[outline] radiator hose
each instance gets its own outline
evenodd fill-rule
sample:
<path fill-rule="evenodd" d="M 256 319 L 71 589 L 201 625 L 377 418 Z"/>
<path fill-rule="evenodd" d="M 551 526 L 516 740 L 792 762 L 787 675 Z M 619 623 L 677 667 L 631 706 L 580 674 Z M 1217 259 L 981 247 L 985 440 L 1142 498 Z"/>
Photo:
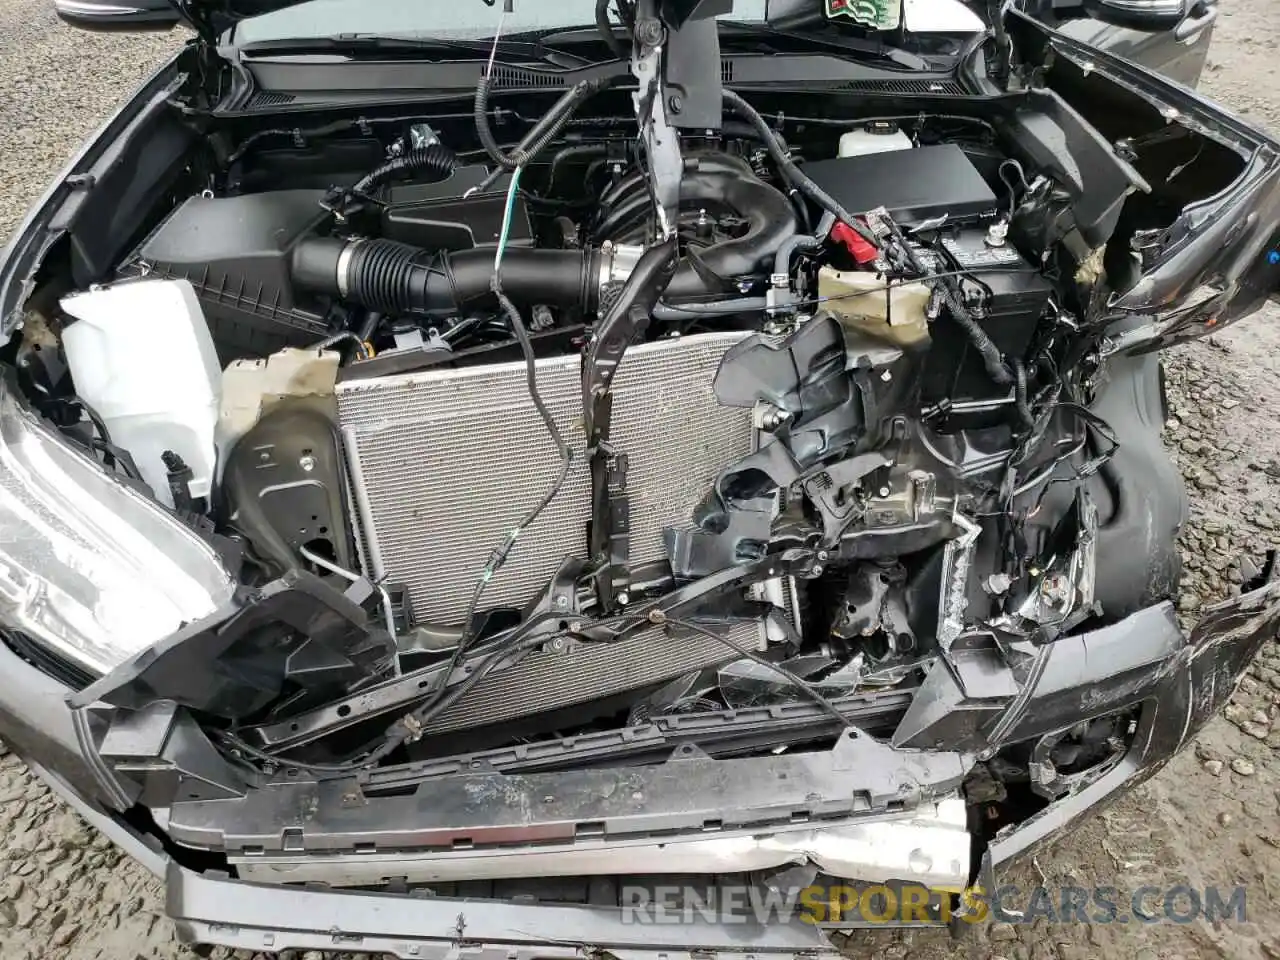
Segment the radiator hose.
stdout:
<path fill-rule="evenodd" d="M 497 307 L 497 302 L 490 287 L 494 263 L 493 251 L 485 249 L 435 253 L 406 244 L 382 239 L 346 240 L 319 237 L 306 239 L 295 247 L 292 257 L 292 276 L 296 287 L 343 299 L 392 316 L 406 312 L 456 313 L 474 307 Z M 589 312 L 597 307 L 600 254 L 594 250 L 512 249 L 503 254 L 502 283 L 505 294 L 515 303 L 580 307 Z"/>

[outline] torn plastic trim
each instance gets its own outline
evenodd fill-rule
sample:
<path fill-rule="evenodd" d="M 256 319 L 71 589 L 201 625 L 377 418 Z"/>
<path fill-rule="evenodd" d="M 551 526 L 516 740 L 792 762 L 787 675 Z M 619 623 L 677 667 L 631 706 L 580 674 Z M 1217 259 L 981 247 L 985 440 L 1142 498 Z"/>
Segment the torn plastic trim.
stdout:
<path fill-rule="evenodd" d="M 392 955 L 407 960 L 454 960 L 464 953 L 468 960 L 581 960 L 585 957 L 606 956 L 622 960 L 742 960 L 763 957 L 791 960 L 835 960 L 839 953 L 819 927 L 801 920 L 761 923 L 748 916 L 739 923 L 718 923 L 697 914 L 677 924 L 645 922 L 653 907 L 637 906 L 629 918 L 626 910 L 576 905 L 419 897 L 378 893 L 355 893 L 255 884 L 196 874 L 171 864 L 167 878 L 166 908 L 181 942 L 215 944 L 246 950 L 340 950 Z"/>
<path fill-rule="evenodd" d="M 1054 32 L 1021 11 L 1011 10 L 1008 15 L 1020 21 L 1020 26 L 1042 36 L 1050 51 L 1086 74 L 1096 73 L 1152 106 L 1161 116 L 1236 152 L 1247 164 L 1239 177 L 1216 194 L 1188 205 L 1164 232 L 1166 247 L 1134 288 L 1118 296 L 1111 305 L 1114 314 L 1166 312 L 1177 308 L 1204 283 L 1215 283 L 1223 289 L 1211 315 L 1202 310 L 1175 324 L 1169 317 L 1156 317 L 1146 335 L 1130 330 L 1124 349 L 1137 351 L 1158 349 L 1214 331 L 1253 311 L 1280 283 L 1280 268 L 1261 255 L 1266 247 L 1280 242 L 1276 229 L 1280 218 L 1280 143 L 1200 96 L 1122 58 Z"/>
<path fill-rule="evenodd" d="M 994 651 L 973 650 L 963 659 L 952 652 L 951 662 L 936 660 L 893 737 L 894 746 L 922 748 L 940 742 L 953 749 L 982 751 L 984 758 L 1004 746 L 1039 737 L 1076 722 L 1138 704 L 1161 688 L 1188 648 L 1188 640 L 1178 627 L 1171 603 L 1163 603 L 1138 611 L 1118 623 L 1091 631 L 1065 635 L 1039 648 L 1015 696 L 992 696 L 989 687 L 1001 671 Z"/>
<path fill-rule="evenodd" d="M 186 625 L 125 661 L 101 679 L 68 698 L 72 707 L 83 711 L 99 701 L 137 711 L 160 699 L 170 700 L 207 714 L 232 720 L 264 708 L 278 696 L 287 680 L 293 680 L 320 702 L 360 683 L 390 673 L 394 661 L 395 647 L 386 631 L 371 627 L 363 609 L 315 575 L 292 569 L 283 577 L 252 590 L 241 589 L 212 615 Z"/>
<path fill-rule="evenodd" d="M 898 750 L 851 729 L 830 750 L 799 754 L 718 760 L 694 757 L 646 767 L 593 768 L 520 775 L 481 773 L 432 780 L 411 794 L 373 799 L 364 797 L 354 779 L 277 782 L 234 800 L 176 802 L 169 811 L 168 830 L 175 841 L 196 848 L 230 852 L 286 850 L 314 853 L 351 851 L 357 843 L 363 852 L 420 848 L 452 849 L 463 843 L 472 848 L 568 842 L 588 838 L 594 842 L 662 836 L 674 843 L 681 835 L 705 837 L 706 831 L 769 831 L 788 824 L 875 818 L 945 796 L 957 789 L 974 763 L 973 756 L 947 751 Z"/>
<path fill-rule="evenodd" d="M 1210 137 L 1248 157 L 1260 145 L 1274 143 L 1258 127 L 1228 113 L 1208 99 L 1125 58 L 1057 32 L 1024 11 L 1010 7 L 1005 14 L 1020 21 L 1022 26 L 1041 35 L 1055 54 L 1068 60 L 1086 72 L 1096 72 L 1149 102 L 1166 116 L 1181 122 L 1194 132 Z"/>
<path fill-rule="evenodd" d="M 1262 261 L 1264 251 L 1270 245 L 1271 231 L 1280 216 L 1280 157 L 1260 152 L 1252 157 L 1239 177 L 1221 194 L 1187 206 L 1165 232 L 1167 236 L 1182 235 L 1160 252 L 1160 262 L 1143 273 L 1135 285 L 1112 300 L 1110 309 L 1117 312 L 1167 311 L 1171 305 L 1182 303 L 1209 279 L 1233 295 L 1253 261 Z"/>
<path fill-rule="evenodd" d="M 32 763 L 33 770 L 89 824 L 111 840 L 123 853 L 166 882 L 166 914 L 173 920 L 179 941 L 256 951 L 351 949 L 413 960 L 457 960 L 463 939 L 469 960 L 574 960 L 607 954 L 622 960 L 741 960 L 762 956 L 778 960 L 836 960 L 838 952 L 819 927 L 804 922 L 717 924 L 695 914 L 689 923 L 658 925 L 627 919 L 621 910 L 587 906 L 347 892 L 250 883 L 214 873 L 202 874 L 181 867 L 154 843 L 91 804 L 48 769 Z"/>
<path fill-rule="evenodd" d="M 971 843 L 964 800 L 957 794 L 920 807 L 909 816 L 894 813 L 884 820 L 815 828 L 795 826 L 776 832 L 735 837 L 596 846 L 584 845 L 504 851 L 447 851 L 413 854 L 340 854 L 328 857 L 310 857 L 305 855 L 243 856 L 230 858 L 242 880 L 271 883 L 323 882 L 334 886 L 373 886 L 395 878 L 410 884 L 488 879 L 599 875 L 734 874 L 811 863 L 829 876 L 873 882 L 908 880 L 933 888 L 961 888 L 971 875 Z"/>
<path fill-rule="evenodd" d="M 184 81 L 184 77 L 176 74 L 177 64 L 188 51 L 183 47 L 146 79 L 120 109 L 105 121 L 86 139 L 82 148 L 60 171 L 10 236 L 10 241 L 0 254 L 0 343 L 4 343 L 23 322 L 25 304 L 34 291 L 36 276 L 50 250 L 70 231 L 78 211 L 103 173 L 127 155 L 135 137 L 145 133 L 144 128 L 153 117 L 168 109 L 168 102 Z"/>
<path fill-rule="evenodd" d="M 1248 666 L 1266 643 L 1280 635 L 1280 581 L 1271 580 L 1241 596 L 1209 608 L 1174 655 L 1162 662 L 1155 683 L 1139 690 L 1129 705 L 1140 704 L 1138 727 L 1126 755 L 1107 772 L 1045 807 L 1030 819 L 996 833 L 982 859 L 976 881 L 986 889 L 995 889 L 998 873 L 1005 867 L 1040 850 L 1117 795 L 1154 775 L 1224 706 Z M 1093 711 L 1094 715 L 1105 714 L 1126 705 L 1115 700 Z M 1047 733 L 1053 724 L 1031 723 L 1027 725 L 1044 726 Z"/>

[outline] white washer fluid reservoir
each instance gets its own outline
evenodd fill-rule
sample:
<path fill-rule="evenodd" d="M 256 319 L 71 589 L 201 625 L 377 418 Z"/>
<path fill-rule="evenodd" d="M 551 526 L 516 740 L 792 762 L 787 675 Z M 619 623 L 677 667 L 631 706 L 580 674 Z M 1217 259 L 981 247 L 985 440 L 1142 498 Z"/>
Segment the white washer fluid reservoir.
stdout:
<path fill-rule="evenodd" d="M 63 344 L 77 394 L 101 416 L 114 444 L 128 451 L 159 501 L 174 505 L 162 456 L 166 450 L 178 453 L 194 473 L 188 487 L 193 498 L 210 496 L 216 457 L 214 435 L 221 395 L 221 371 L 212 337 L 192 286 L 185 280 L 143 280 L 116 284 L 69 296 L 60 301 L 64 311 L 76 320 L 64 329 Z"/>

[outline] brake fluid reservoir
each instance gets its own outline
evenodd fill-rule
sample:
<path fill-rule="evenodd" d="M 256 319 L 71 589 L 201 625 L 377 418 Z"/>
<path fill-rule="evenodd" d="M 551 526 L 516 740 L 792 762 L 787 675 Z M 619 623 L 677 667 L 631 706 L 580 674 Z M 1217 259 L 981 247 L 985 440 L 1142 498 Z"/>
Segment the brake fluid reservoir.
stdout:
<path fill-rule="evenodd" d="M 220 400 L 221 371 L 212 338 L 193 287 L 185 280 L 137 280 L 66 297 L 60 302 L 64 311 L 76 320 L 64 329 L 63 344 L 77 394 L 101 416 L 114 445 L 130 452 L 143 478 L 161 502 L 173 506 L 163 454 L 170 450 L 181 456 L 194 474 L 188 486 L 193 497 L 209 497 L 215 465 L 214 435 Z"/>
<path fill-rule="evenodd" d="M 887 285 L 884 278 L 871 271 L 840 271 L 830 267 L 822 267 L 819 271 L 818 295 L 825 309 L 843 325 L 899 345 L 908 346 L 926 342 L 929 338 L 926 309 L 930 298 L 930 291 L 923 283 L 915 282 Z"/>

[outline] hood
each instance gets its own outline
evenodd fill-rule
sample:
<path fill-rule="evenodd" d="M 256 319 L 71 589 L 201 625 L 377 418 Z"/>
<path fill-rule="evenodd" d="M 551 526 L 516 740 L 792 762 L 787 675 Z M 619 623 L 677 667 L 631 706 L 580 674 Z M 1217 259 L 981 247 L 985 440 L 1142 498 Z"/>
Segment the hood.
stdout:
<path fill-rule="evenodd" d="M 304 3 L 310 0 L 166 0 L 178 11 L 179 15 L 207 40 L 217 37 L 239 21 Z M 734 10 L 734 0 L 658 0 L 657 4 L 660 18 L 672 29 L 677 29 L 690 20 L 730 13 Z M 473 0 L 460 6 L 428 8 L 433 26 L 439 25 L 448 28 L 450 20 L 459 24 L 493 15 L 489 9 L 497 5 L 497 0 Z M 594 0 L 571 0 L 566 4 L 556 5 L 562 16 L 565 7 L 579 6 L 583 8 L 583 24 L 594 20 Z M 787 9 L 797 7 L 796 0 L 774 1 L 766 6 Z M 390 0 L 417 4 L 421 0 Z"/>

